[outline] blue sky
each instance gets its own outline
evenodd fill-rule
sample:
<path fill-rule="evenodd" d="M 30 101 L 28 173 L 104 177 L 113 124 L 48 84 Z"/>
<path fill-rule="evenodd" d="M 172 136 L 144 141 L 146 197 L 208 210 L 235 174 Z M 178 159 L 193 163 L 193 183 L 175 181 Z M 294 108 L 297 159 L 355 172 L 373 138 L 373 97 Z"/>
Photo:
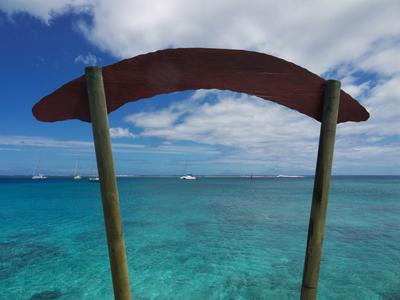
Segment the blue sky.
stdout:
<path fill-rule="evenodd" d="M 31 114 L 31 108 L 38 100 L 63 84 L 82 74 L 86 65 L 106 65 L 136 55 L 170 47 L 212 47 L 254 50 L 278 56 L 298 64 L 326 78 L 341 79 L 344 89 L 358 99 L 371 112 L 371 119 L 363 123 L 348 123 L 339 125 L 334 164 L 334 174 L 400 174 L 400 61 L 400 27 L 398 13 L 400 6 L 399 1 L 340 1 L 331 6 L 328 2 L 314 0 L 298 7 L 295 1 L 254 1 L 249 4 L 241 0 L 200 3 L 196 1 L 124 1 L 63 0 L 59 1 L 5 1 L 0 2 L 0 35 L 2 44 L 0 48 L 1 84 L 0 175 L 31 174 L 39 161 L 39 171 L 48 174 L 70 175 L 78 161 L 81 174 L 95 173 L 95 162 L 90 124 L 78 121 L 44 123 L 36 121 Z M 272 103 L 247 95 L 228 92 L 199 90 L 163 95 L 129 104 L 109 115 L 117 174 L 181 174 L 185 168 L 192 173 L 225 175 L 236 174 L 314 174 L 319 128 L 319 123 L 303 115 Z"/>

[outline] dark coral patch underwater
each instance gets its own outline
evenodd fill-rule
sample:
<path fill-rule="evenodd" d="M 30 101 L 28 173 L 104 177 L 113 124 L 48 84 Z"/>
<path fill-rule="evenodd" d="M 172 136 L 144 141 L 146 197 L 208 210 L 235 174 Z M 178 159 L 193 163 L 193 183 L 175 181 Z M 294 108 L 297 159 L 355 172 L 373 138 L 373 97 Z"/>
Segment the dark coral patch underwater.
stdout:
<path fill-rule="evenodd" d="M 62 293 L 61 292 L 57 290 L 52 290 L 54 291 L 44 291 L 33 295 L 30 299 L 31 300 L 46 300 L 57 299 L 61 297 L 62 295 Z"/>

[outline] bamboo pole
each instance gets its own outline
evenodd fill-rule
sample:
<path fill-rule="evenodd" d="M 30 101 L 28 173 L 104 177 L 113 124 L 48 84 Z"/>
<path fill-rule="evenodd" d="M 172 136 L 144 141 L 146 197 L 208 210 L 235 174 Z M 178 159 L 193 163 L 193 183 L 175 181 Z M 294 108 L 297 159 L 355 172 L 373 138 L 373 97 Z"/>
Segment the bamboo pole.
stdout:
<path fill-rule="evenodd" d="M 340 97 L 340 81 L 332 80 L 328 80 L 325 87 L 319 145 L 317 163 L 315 177 L 311 211 L 309 223 L 307 245 L 304 267 L 301 294 L 301 300 L 314 300 L 317 296 L 317 289 L 324 232 L 328 199 L 330 180 L 331 175 L 333 154 Z"/>
<path fill-rule="evenodd" d="M 131 300 L 128 269 L 126 258 L 125 246 L 122 229 L 119 201 L 110 140 L 108 119 L 106 101 L 104 88 L 101 67 L 86 67 L 85 72 L 93 134 L 100 184 L 106 232 L 114 292 L 114 296 L 116 300 Z"/>

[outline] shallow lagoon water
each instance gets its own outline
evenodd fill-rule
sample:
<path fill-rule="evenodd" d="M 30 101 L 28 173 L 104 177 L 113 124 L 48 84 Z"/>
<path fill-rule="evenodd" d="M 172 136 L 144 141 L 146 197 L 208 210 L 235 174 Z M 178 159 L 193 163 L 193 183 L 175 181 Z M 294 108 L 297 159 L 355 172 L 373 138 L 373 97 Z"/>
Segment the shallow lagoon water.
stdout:
<path fill-rule="evenodd" d="M 183 181 L 173 178 L 122 178 L 118 180 L 133 299 L 298 299 L 300 289 L 306 242 L 313 178 L 201 178 L 196 181 Z M 26 178 L 0 178 L 0 190 L 2 230 L 0 236 L 0 299 L 28 299 L 49 293 L 58 299 L 113 299 L 101 204 L 98 183 L 68 179 L 52 179 L 37 182 Z M 334 177 L 332 181 L 319 286 L 319 299 L 400 299 L 400 177 Z"/>

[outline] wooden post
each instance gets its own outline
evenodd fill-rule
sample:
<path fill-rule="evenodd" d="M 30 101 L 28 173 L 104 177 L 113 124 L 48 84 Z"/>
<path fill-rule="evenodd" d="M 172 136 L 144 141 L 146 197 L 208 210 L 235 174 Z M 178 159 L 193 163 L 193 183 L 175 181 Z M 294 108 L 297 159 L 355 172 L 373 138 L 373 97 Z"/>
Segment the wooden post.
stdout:
<path fill-rule="evenodd" d="M 101 68 L 99 67 L 87 67 L 85 71 L 88 97 L 95 149 L 101 190 L 103 209 L 106 231 L 109 255 L 115 300 L 127 300 L 131 299 L 130 290 L 128 269 L 125 250 L 125 245 L 123 237 L 118 195 L 110 139 L 106 101 Z"/>
<path fill-rule="evenodd" d="M 319 145 L 317 163 L 315 177 L 311 211 L 309 223 L 307 245 L 304 267 L 301 294 L 301 300 L 311 300 L 316 299 L 322 247 L 323 241 L 327 207 L 333 155 L 339 104 L 340 100 L 340 81 L 332 80 L 327 80 L 325 88 Z"/>

